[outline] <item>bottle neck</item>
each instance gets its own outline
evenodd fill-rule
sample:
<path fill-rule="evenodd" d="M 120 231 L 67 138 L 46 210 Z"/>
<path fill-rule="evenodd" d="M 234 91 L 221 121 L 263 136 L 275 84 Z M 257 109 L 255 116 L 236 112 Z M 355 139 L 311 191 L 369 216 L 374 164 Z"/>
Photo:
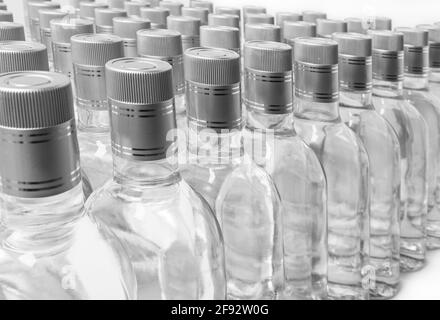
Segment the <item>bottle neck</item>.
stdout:
<path fill-rule="evenodd" d="M 110 120 L 109 113 L 108 109 L 97 109 L 79 106 L 78 106 L 77 110 L 78 114 L 78 128 L 80 131 L 95 132 L 108 132 L 110 129 Z"/>
<path fill-rule="evenodd" d="M 416 90 L 427 90 L 429 86 L 429 78 L 427 73 L 419 74 L 417 74 L 405 73 L 403 85 L 405 89 Z"/>
<path fill-rule="evenodd" d="M 339 101 L 333 102 L 328 102 L 324 103 L 320 102 L 312 101 L 298 97 L 296 97 L 294 103 L 295 117 L 303 119 L 314 120 L 329 122 L 340 122 L 339 105 Z"/>
<path fill-rule="evenodd" d="M 390 81 L 378 80 L 374 79 L 373 82 L 373 95 L 375 96 L 387 98 L 393 98 L 398 99 L 402 97 L 403 93 L 403 81 Z"/>
<path fill-rule="evenodd" d="M 71 243 L 73 233 L 77 222 L 83 215 L 84 196 L 81 183 L 72 189 L 61 194 L 49 197 L 39 198 L 22 198 L 11 196 L 4 194 L 1 195 L 1 207 L 0 224 L 6 228 L 6 235 L 3 239 L 4 245 L 14 251 L 21 252 L 32 252 L 32 254 L 45 254 L 57 252 L 63 249 Z"/>
<path fill-rule="evenodd" d="M 357 108 L 366 109 L 372 109 L 372 90 L 366 90 L 358 91 L 341 88 L 340 95 L 340 106 L 343 107 Z"/>
<path fill-rule="evenodd" d="M 429 80 L 431 82 L 440 83 L 440 68 L 432 68 L 430 69 Z"/>
<path fill-rule="evenodd" d="M 268 130 L 272 130 L 275 134 L 284 132 L 289 131 L 294 131 L 293 122 L 293 115 L 291 112 L 283 114 L 269 114 L 256 110 L 252 108 L 247 108 L 246 124 L 246 128 L 250 130 L 264 131 Z"/>

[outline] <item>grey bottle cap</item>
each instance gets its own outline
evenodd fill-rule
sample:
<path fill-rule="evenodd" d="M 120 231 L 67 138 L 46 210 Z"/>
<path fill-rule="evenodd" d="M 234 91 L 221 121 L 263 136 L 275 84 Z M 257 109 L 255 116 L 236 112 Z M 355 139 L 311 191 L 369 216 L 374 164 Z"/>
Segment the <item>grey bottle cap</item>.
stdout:
<path fill-rule="evenodd" d="M 425 30 L 427 30 L 429 34 L 429 64 L 431 68 L 440 68 L 440 26 L 438 25 L 419 25 L 416 27 Z"/>
<path fill-rule="evenodd" d="M 7 9 L 7 5 L 3 3 L 0 2 L 0 10 L 6 11 Z"/>
<path fill-rule="evenodd" d="M 281 27 L 271 24 L 245 24 L 245 40 L 248 41 L 257 40 L 266 41 L 270 41 L 281 42 Z"/>
<path fill-rule="evenodd" d="M 70 44 L 71 40 L 70 40 L 72 36 L 79 34 L 93 33 L 94 27 L 93 23 L 89 20 L 81 19 L 67 17 L 59 20 L 54 20 L 50 21 L 52 33 L 52 41 L 55 43 L 59 43 Z"/>
<path fill-rule="evenodd" d="M 372 86 L 372 38 L 366 35 L 357 33 L 333 33 L 333 39 L 338 43 L 339 49 L 339 77 L 340 87 L 343 88 L 354 91 L 364 91 L 371 90 Z"/>
<path fill-rule="evenodd" d="M 223 7 L 216 7 L 215 10 L 215 14 L 220 14 L 235 15 L 239 17 L 240 20 L 241 16 L 241 11 L 239 8 L 231 7 L 225 7 L 221 6 Z"/>
<path fill-rule="evenodd" d="M 113 19 L 114 34 L 124 39 L 137 39 L 137 31 L 145 29 L 150 29 L 151 25 L 150 21 L 146 19 L 131 17 L 117 17 Z"/>
<path fill-rule="evenodd" d="M 338 43 L 332 40 L 321 38 L 297 38 L 294 42 L 294 52 L 295 88 L 295 96 L 309 101 L 325 103 L 333 102 L 337 102 L 339 97 L 338 66 Z"/>
<path fill-rule="evenodd" d="M 246 107 L 252 109 L 269 114 L 283 114 L 292 112 L 293 103 L 292 76 L 292 48 L 288 45 L 280 42 L 258 41 L 250 41 L 245 44 L 244 50 L 245 72 L 245 77 L 244 81 L 245 85 L 245 95 L 244 100 Z"/>
<path fill-rule="evenodd" d="M 182 14 L 182 12 L 183 4 L 179 2 L 175 1 L 161 1 L 159 4 L 160 7 L 166 8 L 170 10 L 170 15 L 175 16 L 181 16 Z"/>
<path fill-rule="evenodd" d="M 48 1 L 43 1 L 41 2 L 30 2 L 28 3 L 29 11 L 29 16 L 31 19 L 35 19 L 39 20 L 40 16 L 39 11 L 43 9 L 60 9 L 60 4 L 54 2 Z"/>
<path fill-rule="evenodd" d="M 153 29 L 153 26 L 166 28 L 167 24 L 167 18 L 170 14 L 170 10 L 165 8 L 155 7 L 157 8 L 141 8 L 140 13 L 142 18 L 148 19 L 151 21 L 152 27 Z"/>
<path fill-rule="evenodd" d="M 238 28 L 240 27 L 240 20 L 239 16 L 235 15 L 225 14 L 209 14 L 208 19 L 208 25 L 213 26 L 222 26 Z"/>
<path fill-rule="evenodd" d="M 43 29 L 49 29 L 51 28 L 50 21 L 56 19 L 60 19 L 65 17 L 69 14 L 65 11 L 63 11 L 59 9 L 56 9 L 52 10 L 41 10 L 39 11 L 40 15 L 40 28 Z"/>
<path fill-rule="evenodd" d="M 426 74 L 429 70 L 429 52 L 428 48 L 429 40 L 429 34 L 427 30 L 420 29 L 416 28 L 407 28 L 399 27 L 401 28 L 396 28 L 396 32 L 401 32 L 404 36 L 404 72 L 410 74 L 417 74 L 422 75 Z"/>
<path fill-rule="evenodd" d="M 202 26 L 200 29 L 200 44 L 202 47 L 219 48 L 227 49 L 232 50 L 238 52 L 240 51 L 240 29 L 232 27 L 216 26 Z"/>
<path fill-rule="evenodd" d="M 395 82 L 399 82 L 403 80 L 403 55 L 404 45 L 403 34 L 386 30 L 382 30 L 374 31 L 370 30 L 369 33 L 372 37 L 373 43 L 373 79 L 378 80 Z"/>
<path fill-rule="evenodd" d="M 297 38 L 306 37 L 316 37 L 316 24 L 314 23 L 302 21 L 294 22 L 290 21 L 286 21 L 284 24 L 284 28 L 283 32 L 284 38 L 287 42 L 293 46 L 293 40 Z"/>
<path fill-rule="evenodd" d="M 309 10 L 307 11 L 303 11 L 302 16 L 303 14 L 303 21 L 309 22 L 316 23 L 318 19 L 327 19 L 327 14 L 323 12 L 317 11 L 313 11 Z"/>
<path fill-rule="evenodd" d="M 81 34 L 79 35 L 75 35 L 71 38 L 72 52 L 72 60 L 74 64 L 89 66 L 100 66 L 102 67 L 110 60 L 123 57 L 124 53 L 123 48 L 123 42 L 121 38 L 117 36 L 108 34 Z"/>
<path fill-rule="evenodd" d="M 317 36 L 331 38 L 333 33 L 338 32 L 347 32 L 347 22 L 341 20 L 319 19 L 317 21 Z"/>
<path fill-rule="evenodd" d="M 302 15 L 298 13 L 288 12 L 277 12 L 276 15 L 276 24 L 282 28 L 284 27 L 284 22 L 288 21 L 292 21 L 294 22 L 298 21 L 302 21 L 303 19 Z"/>
<path fill-rule="evenodd" d="M 23 41 L 25 40 L 24 27 L 22 24 L 12 22 L 0 21 L 0 41 Z"/>
<path fill-rule="evenodd" d="M 52 196 L 66 192 L 80 183 L 81 179 L 79 160 L 79 149 L 77 139 L 70 79 L 61 74 L 45 72 L 18 72 L 0 75 L 0 133 L 2 137 L 0 144 L 1 161 L 0 166 L 0 174 L 2 182 L 3 192 L 9 195 L 24 198 L 38 198 Z"/>
<path fill-rule="evenodd" d="M 255 14 L 262 13 L 266 13 L 267 11 L 265 7 L 253 5 L 246 5 L 248 6 L 243 6 L 243 15 L 245 16 L 249 14 Z"/>
<path fill-rule="evenodd" d="M 372 25 L 372 29 L 375 30 L 392 30 L 392 19 L 387 17 L 375 17 L 371 20 L 373 20 Z"/>
<path fill-rule="evenodd" d="M 247 14 L 244 18 L 245 25 L 246 24 L 256 24 L 260 23 L 263 24 L 273 24 L 275 23 L 275 19 L 273 15 L 264 13 L 257 13 L 255 14 Z"/>
<path fill-rule="evenodd" d="M 215 130 L 241 128 L 243 124 L 240 87 L 240 56 L 236 53 L 230 50 L 209 48 L 190 48 L 184 53 L 187 102 L 187 113 L 189 121 L 202 128 L 211 128 Z"/>
<path fill-rule="evenodd" d="M 124 9 L 124 5 L 126 1 L 124 0 L 108 0 L 107 2 L 110 8 L 113 8 Z"/>
<path fill-rule="evenodd" d="M 347 18 L 344 20 L 347 24 L 347 32 L 352 33 L 357 33 L 366 34 L 368 29 L 368 27 L 367 22 L 360 18 Z"/>
<path fill-rule="evenodd" d="M 206 25 L 208 24 L 208 20 L 209 10 L 205 8 L 201 8 L 195 7 L 197 8 L 187 7 L 183 7 L 182 10 L 182 16 L 187 16 L 196 18 L 200 20 L 201 21 L 201 25 Z"/>
<path fill-rule="evenodd" d="M 95 18 L 95 9 L 101 9 L 108 8 L 108 5 L 104 3 L 92 2 L 82 2 L 81 1 L 80 6 L 79 16 L 84 19 L 89 19 L 94 20 Z"/>
<path fill-rule="evenodd" d="M 19 71 L 32 71 L 34 70 L 49 71 L 48 61 L 47 48 L 42 44 L 34 42 L 16 41 L 6 41 L 0 43 L 0 73 Z"/>
<path fill-rule="evenodd" d="M 0 21 L 12 22 L 14 21 L 13 16 L 13 14 L 12 13 L 8 11 L 4 11 L 0 10 Z"/>
<path fill-rule="evenodd" d="M 128 159 L 134 159 L 140 161 L 153 161 L 167 158 L 167 150 L 173 145 L 173 141 L 167 141 L 167 134 L 176 127 L 172 74 L 172 68 L 168 63 L 158 60 L 139 58 L 123 58 L 110 61 L 106 64 L 106 79 L 110 108 L 112 143 L 113 154 Z"/>
<path fill-rule="evenodd" d="M 126 10 L 113 8 L 114 9 L 106 8 L 97 8 L 95 11 L 95 24 L 98 26 L 113 26 L 113 18 L 118 17 L 126 17 L 128 12 L 124 11 Z"/>
<path fill-rule="evenodd" d="M 200 20 L 196 18 L 192 17 L 182 16 L 168 16 L 167 21 L 168 29 L 173 30 L 180 32 L 183 36 L 199 36 L 200 32 Z"/>
<path fill-rule="evenodd" d="M 209 13 L 213 13 L 214 7 L 213 3 L 210 1 L 193 0 L 190 2 L 190 6 L 194 8 L 205 8 L 209 10 Z"/>
<path fill-rule="evenodd" d="M 128 16 L 140 16 L 140 12 L 141 8 L 146 8 L 150 7 L 151 4 L 149 2 L 143 1 L 126 1 L 125 4 L 125 9 L 127 13 Z"/>

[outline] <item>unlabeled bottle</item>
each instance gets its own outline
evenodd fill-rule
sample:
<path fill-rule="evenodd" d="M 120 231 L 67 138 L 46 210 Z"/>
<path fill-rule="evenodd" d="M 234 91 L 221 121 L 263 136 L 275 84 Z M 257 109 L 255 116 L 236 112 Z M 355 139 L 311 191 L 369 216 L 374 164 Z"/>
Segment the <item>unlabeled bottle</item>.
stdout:
<path fill-rule="evenodd" d="M 274 299 L 282 292 L 283 283 L 281 205 L 278 193 L 268 173 L 244 154 L 242 135 L 243 120 L 240 87 L 240 59 L 237 53 L 225 49 L 203 48 L 193 48 L 185 52 L 185 75 L 187 90 L 187 107 L 189 134 L 188 149 L 188 161 L 182 172 L 184 179 L 199 193 L 204 197 L 215 211 L 224 235 L 226 260 L 226 270 L 228 285 L 228 298 L 233 299 Z"/>
<path fill-rule="evenodd" d="M 369 262 L 369 190 L 368 157 L 360 139 L 342 122 L 339 112 L 338 67 L 338 45 L 334 40 L 318 38 L 297 38 L 294 43 L 295 77 L 294 126 L 298 133 L 315 152 L 323 167 L 327 178 L 328 192 L 328 294 L 331 299 L 368 299 L 369 289 L 364 282 Z"/>
<path fill-rule="evenodd" d="M 214 6 L 213 2 L 209 1 L 193 0 L 191 0 L 190 3 L 190 7 L 197 8 L 204 8 L 208 9 L 209 13 L 213 13 L 214 7 Z"/>
<path fill-rule="evenodd" d="M 23 25 L 19 23 L 2 21 L 0 23 L 0 41 L 23 41 L 25 40 L 25 36 L 24 27 Z"/>
<path fill-rule="evenodd" d="M 78 116 L 78 136 L 80 148 L 82 168 L 90 180 L 93 191 L 100 187 L 112 177 L 113 169 L 109 122 L 109 109 L 106 90 L 105 65 L 108 61 L 113 59 L 123 57 L 123 46 L 121 38 L 113 35 L 101 34 L 79 34 L 71 38 L 72 57 L 76 95 L 75 99 Z"/>
<path fill-rule="evenodd" d="M 304 21 L 306 22 L 317 23 L 318 18 L 319 19 L 327 19 L 327 14 L 323 12 L 317 11 L 308 10 L 302 12 L 303 20 Z"/>
<path fill-rule="evenodd" d="M 44 71 L 49 71 L 47 49 L 43 44 L 34 42 L 18 41 L 5 41 L 0 43 L 0 73 L 3 73 L 19 71 L 33 71 L 37 70 Z"/>
<path fill-rule="evenodd" d="M 283 224 L 285 289 L 282 295 L 283 299 L 322 299 L 326 297 L 327 287 L 327 224 L 326 179 L 320 163 L 314 152 L 298 137 L 293 127 L 292 50 L 289 45 L 277 42 L 251 41 L 245 44 L 245 89 L 244 104 L 247 110 L 245 137 L 245 149 L 255 162 L 264 168 L 272 177 L 280 194 L 283 208 Z"/>
<path fill-rule="evenodd" d="M 202 26 L 200 29 L 200 44 L 202 47 L 213 48 L 219 48 L 231 50 L 240 53 L 240 29 L 232 27 L 216 26 Z"/>
<path fill-rule="evenodd" d="M 428 133 L 428 211 L 426 219 L 427 241 L 427 247 L 440 248 L 440 101 L 430 92 L 428 75 L 429 71 L 429 56 L 428 39 L 429 35 L 427 30 L 411 28 L 397 28 L 396 30 L 404 34 L 404 97 L 417 109 L 424 119 L 427 125 Z"/>
<path fill-rule="evenodd" d="M 47 48 L 49 64 L 50 69 L 53 70 L 53 55 L 52 42 L 51 21 L 55 19 L 61 19 L 67 16 L 69 14 L 65 11 L 60 10 L 55 9 L 55 10 L 39 10 L 40 18 L 40 33 L 41 43 L 45 45 Z"/>
<path fill-rule="evenodd" d="M 14 21 L 13 17 L 13 13 L 8 11 L 2 10 L 0 10 L 0 21 L 12 22 Z"/>
<path fill-rule="evenodd" d="M 71 37 L 80 34 L 88 34 L 93 33 L 94 29 L 93 21 L 82 19 L 66 17 L 66 18 L 51 21 L 52 44 L 54 65 L 54 71 L 65 75 L 73 79 L 73 67 L 71 47 Z"/>
<path fill-rule="evenodd" d="M 118 17 L 127 17 L 127 13 L 125 10 L 121 9 L 99 8 L 96 8 L 98 9 L 95 9 L 95 17 L 96 33 L 102 33 L 113 34 L 114 29 L 113 28 L 113 18 Z"/>
<path fill-rule="evenodd" d="M 258 40 L 262 41 L 266 41 L 281 42 L 281 28 L 273 24 L 246 24 L 245 29 L 244 36 L 245 42 Z"/>
<path fill-rule="evenodd" d="M 28 2 L 29 14 L 29 20 L 30 32 L 31 40 L 37 42 L 41 42 L 40 23 L 40 16 L 39 11 L 43 9 L 47 10 L 52 9 L 52 10 L 56 9 L 60 9 L 60 4 L 54 2 L 48 1 L 42 1 L 40 2 Z"/>
<path fill-rule="evenodd" d="M 207 25 L 208 24 L 208 20 L 209 10 L 206 8 L 201 8 L 195 7 L 197 8 L 189 7 L 191 8 L 185 7 L 183 8 L 182 9 L 182 16 L 194 17 L 195 18 L 199 19 L 201 23 L 201 26 Z"/>
<path fill-rule="evenodd" d="M 140 16 L 145 19 L 147 19 L 151 21 L 151 28 L 154 29 L 166 29 L 167 27 L 167 18 L 170 14 L 170 11 L 168 9 L 164 8 L 154 7 L 156 8 L 141 8 L 140 11 Z"/>
<path fill-rule="evenodd" d="M 114 34 L 122 38 L 123 39 L 124 53 L 124 57 L 138 57 L 137 38 L 137 33 L 139 30 L 150 29 L 152 23 L 148 20 L 137 17 L 117 17 L 113 19 L 114 30 Z"/>
<path fill-rule="evenodd" d="M 62 74 L 43 72 L 21 72 L 0 75 L 0 124 L 1 148 L 0 176 L 2 181 L 1 205 L 2 223 L 0 234 L 0 298 L 18 300 L 125 299 L 136 298 L 134 273 L 123 247 L 114 236 L 98 227 L 83 211 L 84 197 L 82 189 L 79 155 L 70 80 Z"/>
<path fill-rule="evenodd" d="M 401 186 L 400 163 L 400 148 L 398 139 L 391 125 L 376 111 L 372 102 L 372 40 L 370 36 L 354 33 L 335 33 L 332 38 L 338 42 L 339 48 L 340 113 L 343 122 L 356 133 L 361 140 L 368 154 L 370 179 L 370 265 L 375 271 L 375 285 L 370 288 L 370 294 L 372 298 L 381 299 L 391 298 L 396 295 L 399 289 L 400 277 L 400 191 Z"/>
<path fill-rule="evenodd" d="M 223 242 L 216 218 L 206 202 L 183 181 L 177 167 L 177 153 L 176 142 L 172 134 L 176 127 L 173 96 L 172 67 L 163 61 L 141 58 L 123 58 L 107 62 L 106 69 L 111 119 L 114 166 L 114 179 L 96 192 L 87 203 L 86 211 L 122 239 L 129 254 L 136 273 L 139 299 L 162 299 L 166 300 L 185 299 L 206 299 L 211 300 L 224 299 L 226 295 Z"/>
<path fill-rule="evenodd" d="M 147 8 L 151 6 L 150 2 L 146 1 L 138 0 L 140 1 L 125 1 L 124 9 L 129 17 L 140 17 L 140 12 L 141 8 Z"/>
<path fill-rule="evenodd" d="M 171 15 L 167 17 L 167 26 L 169 30 L 177 31 L 181 33 L 182 41 L 183 51 L 184 53 L 187 49 L 200 46 L 200 20 L 196 18 L 192 17 L 182 16 L 175 16 Z"/>
<path fill-rule="evenodd" d="M 401 151 L 401 215 L 400 257 L 401 265 L 401 271 L 414 271 L 423 267 L 425 263 L 426 247 L 426 236 L 425 223 L 427 212 L 428 190 L 428 128 L 421 114 L 403 96 L 403 52 L 404 48 L 403 39 L 403 34 L 382 30 L 380 31 L 370 31 L 373 41 L 373 104 L 378 112 L 391 124 L 399 140 Z"/>
<path fill-rule="evenodd" d="M 184 74 L 183 55 L 181 35 L 177 31 L 162 29 L 152 29 L 150 30 L 142 30 L 137 33 L 138 45 L 138 56 L 146 58 L 160 60 L 168 62 L 172 67 L 174 88 L 175 110 L 177 119 L 178 127 L 183 128 L 179 125 L 186 123 L 186 114 L 185 87 Z"/>
<path fill-rule="evenodd" d="M 225 14 L 209 14 L 208 19 L 208 25 L 213 26 L 224 26 L 229 27 L 240 28 L 240 20 L 239 16 L 235 15 Z"/>
<path fill-rule="evenodd" d="M 319 37 L 328 38 L 332 39 L 332 34 L 338 32 L 347 32 L 347 22 L 340 20 L 321 19 L 317 19 L 317 36 Z"/>
<path fill-rule="evenodd" d="M 159 7 L 165 8 L 169 10 L 170 10 L 170 15 L 173 16 L 181 16 L 182 14 L 182 12 L 183 4 L 179 2 L 175 1 L 162 1 L 159 3 Z"/>

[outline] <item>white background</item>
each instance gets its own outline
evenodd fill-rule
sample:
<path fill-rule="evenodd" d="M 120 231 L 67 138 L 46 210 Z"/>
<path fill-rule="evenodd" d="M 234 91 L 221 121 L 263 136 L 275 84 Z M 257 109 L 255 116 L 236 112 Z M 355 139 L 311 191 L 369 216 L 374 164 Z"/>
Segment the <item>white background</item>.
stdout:
<path fill-rule="evenodd" d="M 412 26 L 423 23 L 432 23 L 440 20 L 440 0 L 331 0 L 306 0 L 302 1 L 290 0 L 214 0 L 215 5 L 230 6 L 241 6 L 247 4 L 267 6 L 269 13 L 274 13 L 278 11 L 285 11 L 300 12 L 304 10 L 318 10 L 326 12 L 329 18 L 340 19 L 348 17 L 365 17 L 378 15 L 392 17 L 394 26 Z M 402 290 L 397 299 L 440 299 L 440 251 L 428 253 L 428 263 L 424 270 L 413 274 L 404 275 L 402 281 Z M 20 0 L 3 0 L 8 5 L 8 9 L 14 13 L 16 22 L 21 22 L 23 12 Z M 60 4 L 68 4 L 70 0 L 59 0 Z M 190 1 L 181 1 L 186 4 Z"/>

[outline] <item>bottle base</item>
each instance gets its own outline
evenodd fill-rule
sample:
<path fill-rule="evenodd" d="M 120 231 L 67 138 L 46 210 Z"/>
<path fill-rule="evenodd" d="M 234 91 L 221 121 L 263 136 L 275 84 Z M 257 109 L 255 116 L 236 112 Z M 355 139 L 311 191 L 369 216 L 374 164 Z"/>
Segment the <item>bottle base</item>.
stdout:
<path fill-rule="evenodd" d="M 392 285 L 384 283 L 377 282 L 375 286 L 375 288 L 370 290 L 370 298 L 373 300 L 386 300 L 394 298 L 399 292 L 401 287 L 400 284 Z"/>
<path fill-rule="evenodd" d="M 427 249 L 432 250 L 436 250 L 440 249 L 440 235 L 436 236 L 434 236 L 428 235 L 427 240 Z"/>
<path fill-rule="evenodd" d="M 354 286 L 338 284 L 330 283 L 328 285 L 328 299 L 331 300 L 368 300 L 369 296 L 368 292 L 364 289 L 358 286 Z"/>
<path fill-rule="evenodd" d="M 275 300 L 279 299 L 279 295 L 276 291 L 271 289 L 272 283 L 268 282 L 249 284 L 245 284 L 240 281 L 234 281 L 234 283 L 229 282 L 227 288 L 228 295 L 227 296 L 227 300 Z"/>
<path fill-rule="evenodd" d="M 400 261 L 400 268 L 401 272 L 405 272 L 405 273 L 418 271 L 424 268 L 426 262 L 424 259 L 422 260 L 406 256 L 401 256 Z"/>

